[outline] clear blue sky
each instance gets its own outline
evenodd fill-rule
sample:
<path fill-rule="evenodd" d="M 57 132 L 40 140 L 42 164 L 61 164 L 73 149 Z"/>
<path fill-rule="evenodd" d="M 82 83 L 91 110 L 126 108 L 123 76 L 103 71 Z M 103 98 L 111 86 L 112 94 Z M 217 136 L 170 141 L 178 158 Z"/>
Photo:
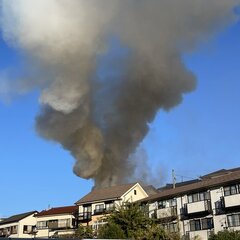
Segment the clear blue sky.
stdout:
<path fill-rule="evenodd" d="M 168 113 L 160 111 L 155 120 L 151 125 L 151 130 L 142 144 L 149 159 L 149 164 L 159 176 L 159 186 L 171 180 L 171 169 L 175 169 L 179 182 L 184 175 L 184 180 L 195 178 L 206 173 L 223 168 L 240 167 L 240 106 L 240 69 L 239 65 L 240 61 L 240 23 L 230 26 L 211 40 L 201 45 L 196 52 L 183 56 L 183 59 L 189 68 L 196 74 L 198 81 L 197 89 L 190 94 L 186 95 L 182 104 Z M 57 144 L 43 140 L 36 133 L 34 129 L 34 119 L 39 109 L 38 100 L 38 92 L 32 92 L 25 95 L 13 98 L 11 102 L 0 101 L 1 122 L 0 127 L 1 190 L 0 197 L 0 217 L 32 210 L 41 210 L 51 206 L 71 205 L 89 191 L 93 183 L 79 178 L 72 173 L 73 160 L 70 154 L 64 150 Z M 9 48 L 0 37 L 0 73 L 17 66 L 17 71 L 21 72 L 21 59 L 16 51 Z"/>

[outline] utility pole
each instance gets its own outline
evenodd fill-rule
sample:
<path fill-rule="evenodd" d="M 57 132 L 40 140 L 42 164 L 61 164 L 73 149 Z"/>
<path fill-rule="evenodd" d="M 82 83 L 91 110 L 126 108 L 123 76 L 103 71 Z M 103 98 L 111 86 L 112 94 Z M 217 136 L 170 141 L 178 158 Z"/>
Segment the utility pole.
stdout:
<path fill-rule="evenodd" d="M 176 179 L 174 169 L 172 169 L 172 179 L 173 185 L 173 189 L 175 189 L 176 185 Z"/>

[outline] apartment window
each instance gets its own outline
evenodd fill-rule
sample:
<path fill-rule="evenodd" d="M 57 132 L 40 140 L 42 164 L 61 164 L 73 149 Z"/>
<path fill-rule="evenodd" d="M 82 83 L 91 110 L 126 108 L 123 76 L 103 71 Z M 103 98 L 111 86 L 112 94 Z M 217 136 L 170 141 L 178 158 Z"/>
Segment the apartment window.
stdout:
<path fill-rule="evenodd" d="M 239 193 L 239 185 L 234 185 L 230 186 L 224 187 L 224 196 L 234 195 L 235 194 Z"/>
<path fill-rule="evenodd" d="M 83 212 L 86 213 L 93 211 L 92 210 L 91 205 L 86 205 L 84 206 L 83 207 Z"/>
<path fill-rule="evenodd" d="M 178 224 L 176 223 L 169 223 L 167 224 L 163 224 L 162 227 L 167 231 L 172 233 L 177 232 L 178 232 Z"/>
<path fill-rule="evenodd" d="M 170 199 L 169 202 L 169 206 L 172 207 L 176 206 L 177 204 L 177 202 L 175 198 L 174 199 Z"/>
<path fill-rule="evenodd" d="M 104 210 L 104 204 L 99 204 L 95 206 L 95 213 L 102 213 Z"/>
<path fill-rule="evenodd" d="M 240 226 L 240 214 L 235 214 L 231 215 L 228 215 L 227 217 L 228 225 L 229 227 L 233 227 Z"/>
<path fill-rule="evenodd" d="M 47 221 L 38 221 L 37 224 L 37 229 L 44 229 L 48 227 L 48 225 Z"/>
<path fill-rule="evenodd" d="M 111 203 L 107 203 L 105 204 L 107 212 L 109 210 L 113 210 L 114 208 L 114 202 L 109 202 Z"/>
<path fill-rule="evenodd" d="M 164 200 L 160 201 L 158 203 L 158 208 L 161 209 L 166 208 L 166 201 Z"/>
<path fill-rule="evenodd" d="M 15 226 L 10 227 L 10 233 L 13 234 L 17 234 L 18 232 L 18 226 L 17 225 Z"/>
<path fill-rule="evenodd" d="M 201 224 L 200 219 L 196 220 L 191 220 L 190 223 L 190 231 L 197 231 L 201 230 Z"/>
<path fill-rule="evenodd" d="M 206 192 L 195 193 L 193 194 L 188 195 L 188 203 L 191 203 L 205 200 L 209 200 L 210 198 L 210 193 L 206 191 Z"/>
<path fill-rule="evenodd" d="M 201 220 L 202 226 L 202 230 L 211 229 L 213 228 L 213 218 L 206 218 Z"/>
<path fill-rule="evenodd" d="M 28 233 L 32 232 L 33 228 L 33 226 L 28 225 L 24 225 L 23 228 L 23 233 Z"/>
<path fill-rule="evenodd" d="M 213 222 L 213 218 L 202 218 L 204 219 L 200 219 L 192 220 L 190 222 L 190 231 L 196 231 L 203 230 L 212 229 L 214 227 Z"/>

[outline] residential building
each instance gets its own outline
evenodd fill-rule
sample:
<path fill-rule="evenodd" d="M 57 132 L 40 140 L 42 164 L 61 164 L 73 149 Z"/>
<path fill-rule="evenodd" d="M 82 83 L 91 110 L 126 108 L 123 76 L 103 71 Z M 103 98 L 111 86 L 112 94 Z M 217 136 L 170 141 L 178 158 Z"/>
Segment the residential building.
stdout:
<path fill-rule="evenodd" d="M 79 224 L 92 226 L 93 229 L 97 231 L 99 227 L 105 223 L 103 217 L 104 216 L 112 211 L 116 207 L 121 205 L 127 202 L 134 202 L 149 196 L 142 186 L 138 183 L 129 184 L 115 186 L 99 189 L 94 189 L 89 193 L 78 201 L 77 200 L 76 204 L 79 208 L 79 219 L 78 217 Z M 147 187 L 152 191 L 154 189 Z"/>
<path fill-rule="evenodd" d="M 36 221 L 37 230 L 37 234 L 36 237 L 50 237 L 54 236 L 63 235 L 73 234 L 75 231 L 77 225 L 76 222 L 76 218 L 78 211 L 78 207 L 76 206 L 67 206 L 65 207 L 61 207 L 53 208 L 46 210 L 43 211 L 35 215 Z"/>
<path fill-rule="evenodd" d="M 200 179 L 175 185 L 175 188 L 170 188 L 169 185 L 167 187 L 159 189 L 160 192 L 141 201 L 143 205 L 147 206 L 149 216 L 155 219 L 170 232 L 180 232 L 181 236 L 185 236 L 186 239 L 194 239 L 198 237 L 203 240 L 208 239 L 211 233 L 216 233 L 225 229 L 232 230 L 240 230 L 240 168 L 227 170 L 223 169 L 201 177 Z"/>
<path fill-rule="evenodd" d="M 35 214 L 37 214 L 37 211 L 33 211 L 29 212 L 16 215 L 10 216 L 12 217 L 7 218 L 0 222 L 0 237 L 19 238 L 32 238 L 34 237 L 36 233 L 35 228 L 36 230 L 36 221 Z"/>

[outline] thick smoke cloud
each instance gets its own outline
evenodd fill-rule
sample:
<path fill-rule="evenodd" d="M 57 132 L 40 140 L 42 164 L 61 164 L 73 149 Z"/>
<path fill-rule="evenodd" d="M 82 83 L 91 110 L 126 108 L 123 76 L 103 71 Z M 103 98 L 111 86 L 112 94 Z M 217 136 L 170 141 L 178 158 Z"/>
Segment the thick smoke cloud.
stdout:
<path fill-rule="evenodd" d="M 1 0 L 1 9 L 2 13 L 1 26 L 5 40 L 12 46 L 20 50 L 28 60 L 29 75 L 21 84 L 26 88 L 37 87 L 41 89 L 40 101 L 42 110 L 36 120 L 36 128 L 39 134 L 45 138 L 58 142 L 74 156 L 76 160 L 74 171 L 78 176 L 88 179 L 94 179 L 96 187 L 112 185 L 126 181 L 133 174 L 135 166 L 129 159 L 148 132 L 148 124 L 152 122 L 159 109 L 169 110 L 181 102 L 184 94 L 193 90 L 196 84 L 194 75 L 185 67 L 181 57 L 183 53 L 194 50 L 198 43 L 204 40 L 229 22 L 234 19 L 233 8 L 239 1 L 231 0 L 76 0 Z M 111 51 L 111 42 L 117 42 L 120 46 Z M 99 70 L 103 60 L 106 65 L 103 72 Z M 122 55 L 120 50 L 125 51 Z"/>

